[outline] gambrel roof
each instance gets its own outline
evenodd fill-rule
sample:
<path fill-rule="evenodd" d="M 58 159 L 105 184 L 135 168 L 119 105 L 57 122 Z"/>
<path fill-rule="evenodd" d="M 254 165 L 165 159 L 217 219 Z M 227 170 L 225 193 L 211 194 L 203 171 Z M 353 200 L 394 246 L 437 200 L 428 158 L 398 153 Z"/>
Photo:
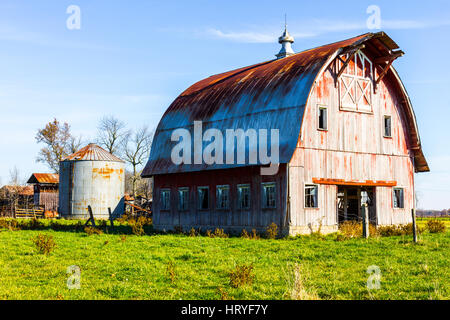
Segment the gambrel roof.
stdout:
<path fill-rule="evenodd" d="M 192 136 L 194 120 L 203 121 L 203 132 L 209 128 L 226 129 L 279 129 L 279 163 L 289 163 L 297 144 L 300 132 L 304 110 L 314 83 L 318 76 L 337 56 L 364 46 L 373 56 L 382 59 L 387 56 L 392 57 L 402 51 L 392 52 L 400 47 L 383 32 L 365 34 L 346 40 L 307 50 L 285 58 L 265 62 L 212 76 L 196 83 L 183 92 L 167 109 L 158 126 L 153 141 L 150 158 L 141 176 L 146 177 L 154 175 L 181 172 L 219 169 L 246 166 L 241 164 L 189 164 L 175 165 L 171 160 L 171 135 L 174 130 L 180 128 L 188 129 Z M 429 171 L 426 160 L 422 152 L 416 120 L 410 101 L 405 89 L 393 67 L 383 61 L 382 66 L 387 64 L 385 77 L 393 80 L 404 98 L 402 102 L 408 122 L 411 144 L 411 148 L 414 152 L 416 172 Z"/>

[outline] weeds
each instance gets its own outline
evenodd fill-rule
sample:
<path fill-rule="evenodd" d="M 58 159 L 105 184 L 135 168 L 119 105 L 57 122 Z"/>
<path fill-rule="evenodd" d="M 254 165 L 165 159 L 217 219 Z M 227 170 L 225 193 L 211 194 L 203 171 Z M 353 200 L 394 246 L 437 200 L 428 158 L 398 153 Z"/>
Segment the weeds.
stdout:
<path fill-rule="evenodd" d="M 172 261 L 169 261 L 167 267 L 166 272 L 168 277 L 172 284 L 173 283 L 174 283 L 177 277 L 175 267 Z"/>
<path fill-rule="evenodd" d="M 236 267 L 231 271 L 229 275 L 230 281 L 230 285 L 234 288 L 238 288 L 245 285 L 250 285 L 252 284 L 254 279 L 253 268 L 253 264 L 245 265 L 247 264 L 243 264 L 241 265 L 236 265 Z"/>
<path fill-rule="evenodd" d="M 52 236 L 40 234 L 33 239 L 33 243 L 35 244 L 37 249 L 40 254 L 48 255 L 56 248 L 56 244 L 54 240 L 53 241 L 53 236 Z"/>
<path fill-rule="evenodd" d="M 302 273 L 301 266 L 296 263 L 292 271 L 288 280 L 288 292 L 286 293 L 287 297 L 293 300 L 319 300 L 318 296 L 315 292 L 306 289 L 305 282 L 305 278 Z"/>
<path fill-rule="evenodd" d="M 241 237 L 247 239 L 251 239 L 256 240 L 260 238 L 257 233 L 255 229 L 252 229 L 252 232 L 249 234 L 246 229 L 243 229 L 241 235 Z"/>
<path fill-rule="evenodd" d="M 339 225 L 339 232 L 337 238 L 338 241 L 354 238 L 357 238 L 362 237 L 363 232 L 363 228 L 362 223 L 355 221 L 345 221 Z M 376 226 L 372 224 L 369 224 L 369 234 L 371 237 L 375 237 L 380 235 L 379 231 L 378 231 Z"/>
<path fill-rule="evenodd" d="M 132 229 L 132 233 L 138 236 L 141 236 L 145 234 L 144 226 L 151 225 L 152 221 L 152 219 L 151 218 L 147 218 L 143 216 L 140 216 L 137 220 L 134 218 L 130 218 L 128 221 L 128 222 Z"/>
<path fill-rule="evenodd" d="M 266 237 L 269 239 L 276 239 L 276 238 L 278 234 L 278 226 L 274 223 L 273 222 L 267 227 L 266 232 Z"/>
<path fill-rule="evenodd" d="M 217 290 L 220 296 L 220 300 L 234 300 L 234 298 L 230 296 L 229 296 L 228 292 L 224 291 L 226 290 L 221 287 L 218 287 Z"/>
<path fill-rule="evenodd" d="M 192 237 L 196 237 L 198 233 L 197 232 L 194 228 L 191 228 L 190 233 L 189 231 L 189 236 Z"/>
<path fill-rule="evenodd" d="M 444 222 L 437 219 L 432 219 L 427 221 L 426 227 L 430 233 L 443 233 L 446 231 L 446 227 Z"/>
<path fill-rule="evenodd" d="M 84 229 L 84 231 L 88 236 L 95 235 L 93 234 L 98 235 L 103 234 L 103 231 L 97 228 L 89 226 L 86 226 Z"/>
<path fill-rule="evenodd" d="M 10 231 L 15 231 L 20 230 L 20 227 L 17 221 L 17 220 L 4 219 L 0 219 L 0 228 L 4 228 L 9 230 Z"/>
<path fill-rule="evenodd" d="M 413 225 L 411 224 L 408 224 L 404 225 L 400 225 L 380 226 L 378 228 L 378 232 L 381 236 L 385 237 L 386 236 L 395 236 L 408 235 L 412 235 L 413 233 Z M 417 230 L 419 234 L 423 231 L 420 227 Z"/>
<path fill-rule="evenodd" d="M 229 235 L 225 233 L 223 229 L 216 228 L 213 234 L 211 231 L 212 230 L 207 230 L 205 235 L 210 238 L 228 238 L 229 236 Z"/>

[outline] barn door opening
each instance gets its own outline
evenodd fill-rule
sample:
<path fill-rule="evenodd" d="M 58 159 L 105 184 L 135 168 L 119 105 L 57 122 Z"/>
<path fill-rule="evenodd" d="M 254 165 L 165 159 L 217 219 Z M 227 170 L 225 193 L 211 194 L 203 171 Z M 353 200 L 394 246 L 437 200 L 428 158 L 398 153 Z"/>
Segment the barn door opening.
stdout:
<path fill-rule="evenodd" d="M 339 224 L 340 224 L 346 221 L 362 221 L 361 205 L 365 203 L 368 205 L 369 214 L 369 218 L 370 222 L 376 224 L 375 194 L 375 189 L 372 187 L 344 186 L 338 186 L 337 195 L 337 210 L 338 220 Z"/>

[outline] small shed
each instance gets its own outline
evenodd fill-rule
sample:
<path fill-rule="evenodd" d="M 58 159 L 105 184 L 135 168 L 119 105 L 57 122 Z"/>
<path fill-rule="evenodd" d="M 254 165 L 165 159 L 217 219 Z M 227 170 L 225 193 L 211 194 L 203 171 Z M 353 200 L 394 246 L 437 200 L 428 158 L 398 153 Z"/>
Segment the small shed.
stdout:
<path fill-rule="evenodd" d="M 110 209 L 113 216 L 117 217 L 122 215 L 124 211 L 125 168 L 125 162 L 95 144 L 90 144 L 69 156 L 60 162 L 59 208 L 59 213 L 62 217 L 74 219 L 85 219 L 89 217 L 88 206 L 92 207 L 92 211 L 95 218 L 108 219 Z"/>
<path fill-rule="evenodd" d="M 26 183 L 32 184 L 34 192 L 33 201 L 35 206 L 42 206 L 45 211 L 57 211 L 59 198 L 58 194 L 59 182 L 59 175 L 50 173 L 33 173 Z"/>

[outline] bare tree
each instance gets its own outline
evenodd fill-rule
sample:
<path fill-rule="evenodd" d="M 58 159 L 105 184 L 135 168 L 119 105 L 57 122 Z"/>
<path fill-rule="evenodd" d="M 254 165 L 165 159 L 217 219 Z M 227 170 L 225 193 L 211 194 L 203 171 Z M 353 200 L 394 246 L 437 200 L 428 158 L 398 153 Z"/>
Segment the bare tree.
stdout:
<path fill-rule="evenodd" d="M 81 135 L 77 137 L 73 136 L 70 137 L 68 147 L 69 154 L 72 154 L 76 152 L 82 147 L 83 143 L 83 139 Z"/>
<path fill-rule="evenodd" d="M 123 139 L 125 139 L 128 133 L 126 130 L 126 126 L 124 122 L 118 119 L 113 116 L 106 116 L 100 119 L 98 127 L 98 133 L 97 140 L 99 145 L 103 147 L 109 152 L 115 155 L 120 155 L 121 151 L 120 149 L 123 144 Z"/>
<path fill-rule="evenodd" d="M 14 168 L 9 170 L 9 178 L 10 176 L 9 184 L 13 186 L 19 186 L 23 184 L 22 181 L 19 170 L 18 169 L 15 165 Z"/>
<path fill-rule="evenodd" d="M 46 124 L 43 129 L 39 129 L 35 138 L 37 142 L 45 144 L 38 154 L 37 161 L 45 164 L 57 174 L 59 171 L 59 162 L 69 155 L 70 155 L 77 145 L 77 140 L 80 144 L 82 138 L 78 139 L 73 136 L 70 131 L 70 125 L 67 123 L 62 124 L 56 119 Z"/>
<path fill-rule="evenodd" d="M 131 186 L 133 197 L 137 197 L 137 187 L 138 183 L 141 179 L 140 175 L 142 171 L 144 163 L 147 159 L 149 155 L 150 151 L 153 134 L 153 132 L 150 132 L 147 126 L 144 126 L 138 129 L 128 132 L 124 139 L 122 143 L 123 155 L 124 159 L 130 166 L 132 170 L 131 173 Z"/>
<path fill-rule="evenodd" d="M 19 203 L 20 194 L 24 187 L 23 187 L 21 182 L 20 173 L 17 167 L 16 166 L 12 169 L 10 169 L 9 174 L 9 185 L 6 192 L 6 197 L 10 206 L 10 209 L 14 216 L 15 218 L 15 207 L 17 207 Z"/>

